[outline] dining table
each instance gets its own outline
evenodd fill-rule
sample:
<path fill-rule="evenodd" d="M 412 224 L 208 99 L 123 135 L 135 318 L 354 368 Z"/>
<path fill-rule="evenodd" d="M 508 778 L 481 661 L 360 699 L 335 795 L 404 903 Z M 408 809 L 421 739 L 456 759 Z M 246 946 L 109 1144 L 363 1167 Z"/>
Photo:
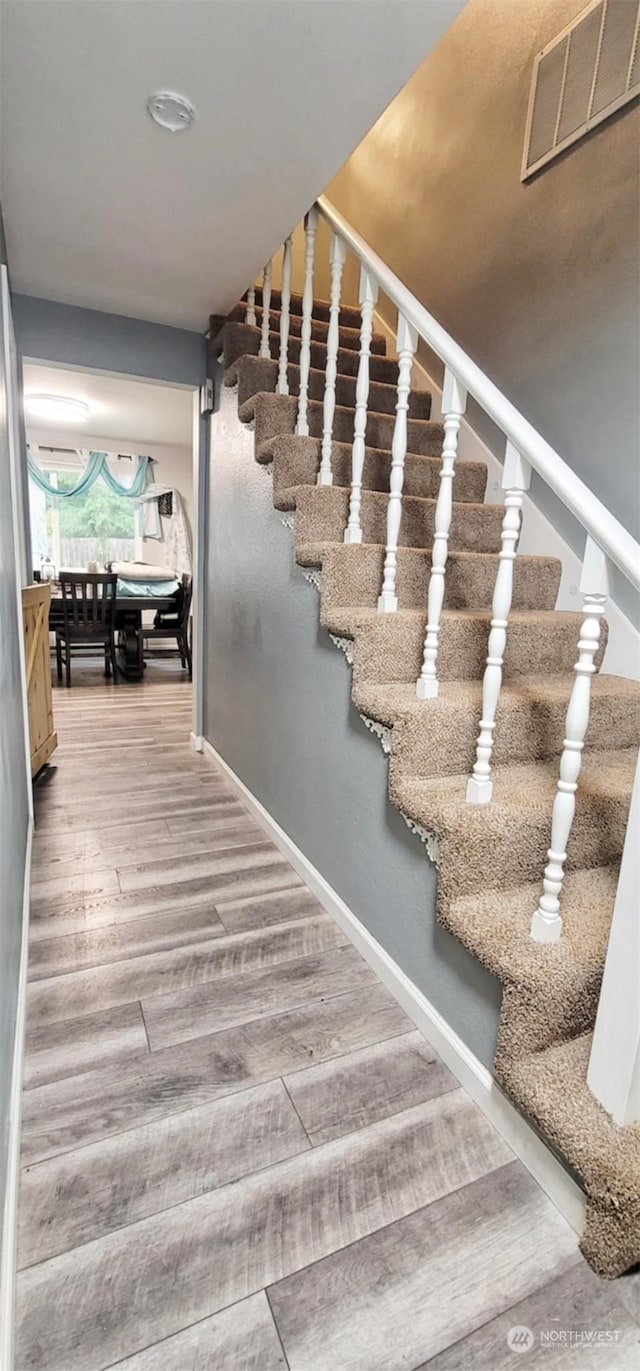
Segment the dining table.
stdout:
<path fill-rule="evenodd" d="M 146 582 L 137 587 L 135 582 L 118 579 L 114 620 L 118 671 L 129 681 L 142 681 L 145 667 L 144 656 L 144 632 L 142 616 L 145 611 L 168 613 L 175 609 L 181 590 L 180 582 L 174 578 L 160 582 Z M 49 629 L 51 633 L 63 624 L 64 615 L 60 583 L 52 580 L 49 619 Z"/>

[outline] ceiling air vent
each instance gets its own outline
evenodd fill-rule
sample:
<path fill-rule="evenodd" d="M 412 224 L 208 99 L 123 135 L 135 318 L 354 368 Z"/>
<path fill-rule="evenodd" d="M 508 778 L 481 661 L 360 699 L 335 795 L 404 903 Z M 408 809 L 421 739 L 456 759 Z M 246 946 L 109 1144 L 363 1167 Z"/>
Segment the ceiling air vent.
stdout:
<path fill-rule="evenodd" d="M 560 34 L 537 55 L 534 65 L 527 120 L 521 180 L 525 180 L 640 92 L 640 0 L 595 0 Z"/>

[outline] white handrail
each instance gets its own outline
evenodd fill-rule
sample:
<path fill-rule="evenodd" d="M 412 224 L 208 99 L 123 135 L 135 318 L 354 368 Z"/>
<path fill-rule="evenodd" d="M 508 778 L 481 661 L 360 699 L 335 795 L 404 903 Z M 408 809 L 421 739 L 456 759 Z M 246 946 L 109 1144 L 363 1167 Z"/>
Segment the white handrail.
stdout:
<path fill-rule="evenodd" d="M 321 215 L 348 246 L 408 322 L 454 374 L 459 382 L 476 400 L 520 453 L 538 473 L 635 589 L 640 590 L 640 545 L 562 458 L 482 371 L 328 200 L 322 195 L 317 202 Z"/>

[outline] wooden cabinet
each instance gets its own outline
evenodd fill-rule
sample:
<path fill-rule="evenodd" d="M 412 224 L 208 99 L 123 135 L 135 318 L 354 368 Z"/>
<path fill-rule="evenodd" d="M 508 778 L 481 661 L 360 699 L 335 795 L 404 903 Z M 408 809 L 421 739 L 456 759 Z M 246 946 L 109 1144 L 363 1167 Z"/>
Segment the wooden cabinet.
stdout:
<path fill-rule="evenodd" d="M 54 727 L 52 700 L 50 654 L 49 649 L 49 610 L 51 595 L 50 585 L 34 584 L 22 589 L 23 625 L 24 631 L 32 777 L 42 768 L 57 746 L 57 737 Z"/>

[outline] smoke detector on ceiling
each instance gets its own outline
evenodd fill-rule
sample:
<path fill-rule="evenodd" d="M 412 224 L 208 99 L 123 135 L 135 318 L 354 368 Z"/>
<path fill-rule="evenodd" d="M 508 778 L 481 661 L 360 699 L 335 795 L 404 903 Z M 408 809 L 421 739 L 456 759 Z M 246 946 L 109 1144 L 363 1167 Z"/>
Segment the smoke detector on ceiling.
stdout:
<path fill-rule="evenodd" d="M 174 92 L 157 92 L 147 99 L 147 109 L 152 119 L 160 126 L 171 132 L 177 132 L 185 130 L 191 126 L 195 118 L 195 110 L 191 103 L 184 97 Z"/>

